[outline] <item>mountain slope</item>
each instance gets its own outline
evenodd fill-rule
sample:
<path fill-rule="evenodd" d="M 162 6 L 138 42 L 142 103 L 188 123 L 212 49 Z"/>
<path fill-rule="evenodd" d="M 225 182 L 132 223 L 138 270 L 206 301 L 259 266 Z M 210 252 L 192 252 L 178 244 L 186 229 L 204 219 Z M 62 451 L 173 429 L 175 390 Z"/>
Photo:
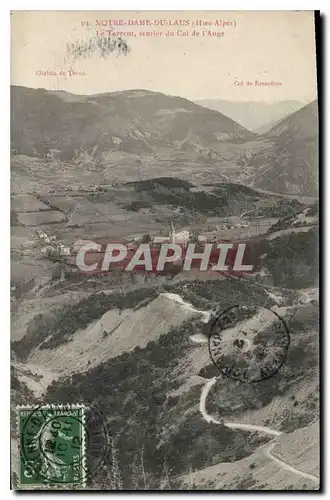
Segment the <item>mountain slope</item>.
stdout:
<path fill-rule="evenodd" d="M 142 348 L 150 341 L 155 341 L 163 334 L 168 332 L 171 328 L 178 327 L 186 321 L 202 313 L 183 301 L 179 302 L 175 294 L 164 293 L 160 295 L 146 306 L 135 311 L 127 309 L 122 311 L 116 309 L 107 311 L 101 318 L 83 330 L 77 331 L 67 343 L 63 343 L 54 349 L 50 343 L 48 348 L 37 349 L 29 358 L 28 363 L 37 366 L 42 366 L 53 373 L 55 379 L 61 376 L 84 371 L 91 369 L 108 360 L 119 356 L 125 352 L 129 352 L 138 346 Z M 75 365 L 71 363 L 72 358 L 76 359 Z"/>
<path fill-rule="evenodd" d="M 298 141 L 308 139 L 316 139 L 318 132 L 318 112 L 317 101 L 314 100 L 299 110 L 282 120 L 271 129 L 266 135 L 270 138 L 276 138 L 282 141 L 289 140 L 292 136 Z"/>
<path fill-rule="evenodd" d="M 11 100 L 12 128 L 11 133 L 12 149 L 21 154 L 43 157 L 52 150 L 62 158 L 69 160 L 78 156 L 81 149 L 98 158 L 105 152 L 118 150 L 133 153 L 151 152 L 155 146 L 175 146 L 184 143 L 207 145 L 225 142 L 238 142 L 251 139 L 255 136 L 227 117 L 219 113 L 202 107 L 182 98 L 144 90 L 133 90 L 88 96 L 75 95 L 64 92 L 50 92 L 43 89 L 34 89 L 14 86 L 11 90 Z"/>
<path fill-rule="evenodd" d="M 194 489 L 219 490 L 261 490 L 311 490 L 319 488 L 317 482 L 306 479 L 301 475 L 292 473 L 291 471 L 280 466 L 276 461 L 271 459 L 270 453 L 286 460 L 290 464 L 299 466 L 301 470 L 306 470 L 307 473 L 313 472 L 318 475 L 317 462 L 319 436 L 318 431 L 318 422 L 295 431 L 289 435 L 284 435 L 277 439 L 275 448 L 269 452 L 270 444 L 264 445 L 248 457 L 233 463 L 221 463 L 196 471 L 182 478 L 183 487 L 189 488 L 193 485 Z M 294 458 L 299 455 L 299 462 Z"/>
<path fill-rule="evenodd" d="M 316 440 L 307 439 L 311 458 L 299 454 L 299 444 L 292 432 L 316 422 L 318 409 L 318 380 L 317 325 L 312 320 L 311 307 L 316 317 L 318 307 L 312 303 L 292 307 L 289 295 L 279 314 L 285 316 L 292 340 L 285 365 L 276 376 L 259 384 L 239 384 L 219 375 L 209 356 L 206 336 L 200 345 L 193 340 L 198 335 L 202 337 L 202 325 L 216 310 L 226 310 L 232 303 L 273 307 L 275 303 L 264 289 L 253 282 L 229 279 L 212 281 L 176 282 L 117 293 L 96 293 L 74 304 L 34 319 L 22 341 L 13 343 L 15 358 L 13 369 L 18 384 L 25 386 L 48 403 L 91 402 L 97 406 L 116 441 L 118 465 L 126 489 L 181 489 L 186 478 L 194 480 L 189 488 L 215 489 L 217 484 L 224 489 L 252 489 L 257 483 L 260 490 L 277 485 L 277 480 L 283 489 L 293 485 L 299 489 L 312 488 L 313 484 L 280 466 L 266 454 L 272 437 L 245 430 L 250 426 L 265 426 L 290 434 L 293 452 L 280 440 L 272 451 L 279 459 L 301 470 L 313 465 L 317 475 Z M 219 421 L 223 418 L 239 424 L 232 428 L 206 421 L 200 412 L 202 384 L 207 383 L 205 370 L 211 366 L 215 372 L 216 380 L 205 402 L 208 415 Z M 109 486 L 110 457 L 88 482 L 89 487 Z M 144 485 L 140 469 L 141 455 L 146 478 Z M 303 443 L 307 429 L 296 436 Z M 164 463 L 166 467 L 167 483 L 163 488 Z M 88 458 L 93 466 L 93 451 L 88 449 Z M 214 482 L 209 483 L 211 471 L 214 471 Z"/>
<path fill-rule="evenodd" d="M 273 142 L 273 147 L 266 153 L 261 153 L 256 160 L 262 166 L 255 175 L 251 183 L 254 187 L 285 193 L 308 195 L 315 196 L 318 190 L 318 116 L 317 101 L 313 101 L 274 126 L 264 137 Z"/>
<path fill-rule="evenodd" d="M 299 109 L 304 105 L 300 102 L 292 100 L 287 100 L 273 103 L 269 103 L 264 101 L 244 101 L 240 102 L 215 99 L 206 99 L 195 102 L 201 105 L 219 112 L 229 117 L 249 130 L 259 133 L 263 131 L 258 129 L 269 125 L 268 131 L 273 124 Z"/>
<path fill-rule="evenodd" d="M 146 179 L 169 175 L 192 181 L 197 185 L 203 182 L 234 182 L 279 193 L 315 195 L 317 191 L 316 185 L 317 155 L 317 103 L 311 103 L 278 123 L 266 134 L 257 136 L 223 114 L 198 105 L 186 99 L 144 90 L 132 90 L 87 96 L 20 87 L 11 87 L 11 138 L 13 173 L 13 182 L 16 192 L 23 193 L 27 186 L 31 189 L 36 184 L 58 187 L 62 183 L 66 186 L 76 183 L 83 167 L 84 174 L 79 181 L 99 184 Z M 254 103 L 249 112 L 258 114 L 258 104 Z"/>

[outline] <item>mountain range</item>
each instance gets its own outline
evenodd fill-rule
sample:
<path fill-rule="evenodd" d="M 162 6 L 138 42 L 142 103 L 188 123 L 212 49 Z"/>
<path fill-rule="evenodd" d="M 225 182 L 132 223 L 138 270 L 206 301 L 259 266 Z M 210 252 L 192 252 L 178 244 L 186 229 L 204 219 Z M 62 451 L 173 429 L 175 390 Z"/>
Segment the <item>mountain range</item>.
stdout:
<path fill-rule="evenodd" d="M 229 118 L 219 113 L 199 106 L 185 99 L 145 90 L 134 90 L 89 96 L 72 95 L 62 91 L 52 92 L 42 89 L 29 89 L 22 87 L 12 87 L 11 98 L 12 120 L 12 146 L 22 154 L 33 154 L 42 155 L 51 149 L 60 149 L 64 158 L 71 159 L 79 148 L 87 150 L 96 148 L 97 153 L 119 149 L 129 153 L 150 152 L 159 145 L 174 146 L 188 140 L 207 146 L 223 142 L 240 142 L 253 138 L 253 134 Z"/>
<path fill-rule="evenodd" d="M 218 111 L 229 117 L 249 130 L 261 134 L 268 132 L 275 124 L 287 116 L 300 109 L 304 104 L 298 101 L 292 100 L 286 100 L 277 102 L 253 101 L 230 101 L 218 99 L 204 99 L 195 102 L 212 110 Z"/>
<path fill-rule="evenodd" d="M 253 133 L 221 113 L 198 105 L 186 99 L 144 90 L 132 90 L 87 96 L 70 94 L 63 91 L 51 91 L 21 87 L 11 87 L 11 146 L 13 155 L 46 160 L 42 168 L 51 168 L 47 161 L 64 162 L 71 167 L 84 168 L 102 175 L 102 182 L 143 180 L 168 175 L 192 181 L 196 184 L 223 182 L 233 182 L 274 192 L 311 195 L 316 195 L 317 153 L 317 106 L 315 101 L 280 121 L 267 132 L 261 135 Z M 294 102 L 288 101 L 293 106 L 299 106 Z"/>

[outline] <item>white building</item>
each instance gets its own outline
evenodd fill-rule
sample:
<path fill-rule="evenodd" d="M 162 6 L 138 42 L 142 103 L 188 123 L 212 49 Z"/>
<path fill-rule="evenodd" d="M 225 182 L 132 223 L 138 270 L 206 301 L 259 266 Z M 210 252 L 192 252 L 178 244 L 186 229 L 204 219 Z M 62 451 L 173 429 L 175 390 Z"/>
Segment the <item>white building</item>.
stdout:
<path fill-rule="evenodd" d="M 61 247 L 60 250 L 60 255 L 63 256 L 69 256 L 70 254 L 70 247 Z"/>
<path fill-rule="evenodd" d="M 182 231 L 178 233 L 175 232 L 175 230 L 172 220 L 171 223 L 171 228 L 169 236 L 171 243 L 186 243 L 189 241 L 190 235 L 189 231 Z"/>

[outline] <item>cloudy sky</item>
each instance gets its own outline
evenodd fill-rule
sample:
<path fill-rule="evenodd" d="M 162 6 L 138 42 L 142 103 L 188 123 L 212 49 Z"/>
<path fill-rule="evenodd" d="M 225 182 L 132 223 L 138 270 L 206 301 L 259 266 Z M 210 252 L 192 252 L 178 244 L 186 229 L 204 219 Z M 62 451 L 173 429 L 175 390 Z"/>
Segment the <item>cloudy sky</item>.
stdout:
<path fill-rule="evenodd" d="M 271 102 L 288 99 L 308 102 L 316 98 L 316 70 L 314 26 L 313 13 L 308 11 L 220 12 L 132 12 L 40 11 L 21 12 L 14 11 L 11 16 L 12 32 L 12 84 L 54 90 L 61 90 L 81 94 L 91 94 L 136 88 L 153 90 L 194 100 L 206 98 L 215 98 L 235 101 L 262 100 Z M 97 51 L 85 59 L 69 58 L 66 49 L 66 43 L 84 42 L 102 35 L 96 31 L 114 29 L 113 39 L 122 32 L 131 50 L 128 55 L 109 55 L 105 60 Z M 255 80 L 266 82 L 278 82 L 273 86 L 255 86 Z M 149 20 L 149 26 L 136 26 L 131 23 L 135 21 Z M 70 69 L 80 73 L 72 76 L 67 73 Z M 56 74 L 42 75 L 48 71 Z"/>

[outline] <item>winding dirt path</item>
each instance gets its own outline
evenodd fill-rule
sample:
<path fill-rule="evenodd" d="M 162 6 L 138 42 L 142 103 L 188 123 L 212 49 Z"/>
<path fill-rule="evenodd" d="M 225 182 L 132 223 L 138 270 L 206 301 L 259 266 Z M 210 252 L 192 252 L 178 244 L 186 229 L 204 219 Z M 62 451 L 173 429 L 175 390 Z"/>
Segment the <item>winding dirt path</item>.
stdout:
<path fill-rule="evenodd" d="M 283 434 L 282 432 L 266 427 L 249 424 L 244 424 L 240 423 L 219 421 L 207 413 L 206 408 L 206 400 L 209 392 L 218 379 L 215 377 L 208 380 L 203 387 L 200 398 L 199 409 L 203 417 L 208 423 L 221 424 L 233 429 L 240 429 L 252 432 L 258 432 L 274 436 L 279 436 Z M 276 456 L 272 452 L 276 444 L 276 439 L 270 443 L 269 447 L 265 449 L 265 455 L 270 459 L 276 462 L 276 464 L 285 469 L 312 481 L 319 482 L 319 477 L 304 472 L 289 464 Z"/>
<path fill-rule="evenodd" d="M 280 466 L 294 473 L 296 473 L 309 480 L 319 482 L 319 478 L 316 476 L 302 471 L 292 466 L 278 457 L 272 453 L 273 448 L 276 446 L 276 442 L 272 442 L 268 448 L 265 451 L 266 456 L 273 460 Z"/>

